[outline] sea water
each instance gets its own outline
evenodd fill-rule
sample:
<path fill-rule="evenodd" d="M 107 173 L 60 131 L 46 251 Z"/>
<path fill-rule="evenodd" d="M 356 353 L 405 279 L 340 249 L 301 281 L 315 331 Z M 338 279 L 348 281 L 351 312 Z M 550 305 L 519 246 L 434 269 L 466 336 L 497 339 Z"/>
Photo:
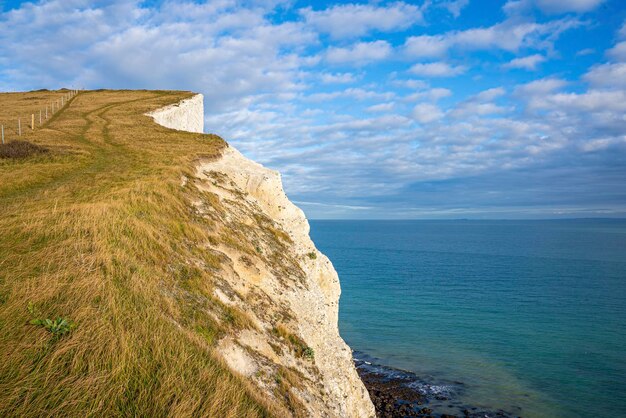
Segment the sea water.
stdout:
<path fill-rule="evenodd" d="M 464 389 L 460 395 L 467 404 L 492 410 L 501 409 L 526 417 L 626 417 L 626 220 L 479 221 L 311 221 L 311 235 L 319 249 L 329 256 L 339 274 L 342 290 L 339 325 L 341 335 L 354 350 L 377 359 L 381 364 L 414 372 L 435 384 L 460 383 Z"/>

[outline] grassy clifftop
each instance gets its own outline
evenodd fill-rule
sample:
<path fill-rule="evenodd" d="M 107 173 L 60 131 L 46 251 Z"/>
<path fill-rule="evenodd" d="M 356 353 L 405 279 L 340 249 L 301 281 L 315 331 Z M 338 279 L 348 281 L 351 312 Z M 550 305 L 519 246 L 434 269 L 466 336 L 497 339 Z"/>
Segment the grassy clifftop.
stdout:
<path fill-rule="evenodd" d="M 246 327 L 245 314 L 223 305 L 211 295 L 211 275 L 220 268 L 220 257 L 199 248 L 213 239 L 211 220 L 195 215 L 188 202 L 201 198 L 201 191 L 189 184 L 181 184 L 181 176 L 193 176 L 194 162 L 215 157 L 226 144 L 216 136 L 173 131 L 157 125 L 144 113 L 191 96 L 188 92 L 156 91 L 96 91 L 80 93 L 41 127 L 24 129 L 21 138 L 48 150 L 22 158 L 0 158 L 0 359 L 0 416 L 263 416 L 281 411 L 260 398 L 246 382 L 231 373 L 213 353 L 214 340 L 234 327 Z M 13 121 L 16 115 L 36 113 L 42 104 L 63 92 L 0 93 L 0 120 Z M 237 241 L 237 232 L 222 235 Z"/>

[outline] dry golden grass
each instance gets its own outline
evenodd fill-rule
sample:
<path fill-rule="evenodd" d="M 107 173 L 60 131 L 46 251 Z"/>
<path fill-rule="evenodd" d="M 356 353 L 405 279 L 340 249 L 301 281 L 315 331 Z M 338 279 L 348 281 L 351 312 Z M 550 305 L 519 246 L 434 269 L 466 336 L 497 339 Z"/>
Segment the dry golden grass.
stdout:
<path fill-rule="evenodd" d="M 64 90 L 51 91 L 43 90 L 31 92 L 1 93 L 2 97 L 0 101 L 2 108 L 0 111 L 0 125 L 4 125 L 5 135 L 6 139 L 27 139 L 33 136 L 34 132 L 31 128 L 32 118 L 34 114 L 35 124 L 35 129 L 40 127 L 39 111 L 42 111 L 42 122 L 45 122 L 45 109 L 48 108 L 48 114 L 49 118 L 53 117 L 52 104 L 54 102 L 55 110 L 54 115 L 60 106 L 60 100 L 66 97 L 70 90 Z M 18 118 L 21 124 L 21 128 L 22 138 L 18 137 Z"/>
<path fill-rule="evenodd" d="M 191 96 L 186 92 L 158 91 L 101 91 L 81 93 L 40 129 L 25 132 L 23 139 L 51 150 L 47 153 L 18 160 L 0 158 L 0 397 L 0 416 L 42 417 L 47 416 L 172 416 L 253 417 L 277 414 L 278 409 L 259 397 L 245 381 L 231 374 L 212 352 L 213 341 L 226 329 L 210 312 L 226 315 L 234 325 L 252 326 L 242 313 L 228 310 L 210 297 L 212 271 L 219 267 L 219 258 L 198 252 L 201 243 L 209 242 L 210 221 L 194 215 L 187 204 L 201 193 L 191 184 L 181 188 L 180 176 L 193 174 L 193 163 L 200 158 L 216 157 L 225 143 L 217 136 L 172 131 L 157 125 L 143 113 Z M 15 117 L 5 109 L 17 109 L 26 114 L 39 108 L 41 103 L 64 92 L 35 92 L 16 94 L 0 94 L 0 121 Z M 29 302 L 46 318 L 64 317 L 77 325 L 68 334 L 57 337 L 40 326 L 30 324 Z M 201 260 L 208 268 L 195 268 L 189 260 Z"/>

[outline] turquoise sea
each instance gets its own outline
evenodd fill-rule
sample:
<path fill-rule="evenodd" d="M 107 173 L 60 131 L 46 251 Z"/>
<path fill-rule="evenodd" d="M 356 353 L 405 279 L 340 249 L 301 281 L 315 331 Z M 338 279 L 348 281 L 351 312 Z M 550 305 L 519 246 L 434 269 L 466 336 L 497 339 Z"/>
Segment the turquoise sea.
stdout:
<path fill-rule="evenodd" d="M 329 256 L 340 276 L 342 291 L 340 303 L 340 333 L 353 350 L 376 359 L 381 364 L 410 371 L 444 386 L 449 382 L 462 382 L 462 400 L 469 404 L 492 409 L 500 408 L 525 417 L 626 417 L 626 220 L 460 221 L 311 221 L 311 235 L 320 250 Z"/>

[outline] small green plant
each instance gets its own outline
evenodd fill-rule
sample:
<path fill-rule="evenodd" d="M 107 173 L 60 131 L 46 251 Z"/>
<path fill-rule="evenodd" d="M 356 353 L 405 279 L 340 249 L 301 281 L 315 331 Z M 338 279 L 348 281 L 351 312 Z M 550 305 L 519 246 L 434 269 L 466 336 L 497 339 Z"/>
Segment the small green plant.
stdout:
<path fill-rule="evenodd" d="M 312 360 L 314 357 L 314 349 L 308 346 L 306 347 L 305 347 L 302 354 L 303 356 L 304 357 L 310 360 Z"/>
<path fill-rule="evenodd" d="M 29 322 L 34 325 L 39 325 L 43 326 L 46 330 L 50 332 L 54 335 L 63 335 L 69 333 L 74 327 L 74 323 L 65 319 L 67 318 L 58 317 L 53 320 L 47 318 L 45 319 L 34 319 Z"/>
<path fill-rule="evenodd" d="M 58 317 L 56 319 L 52 320 L 48 318 L 39 318 L 41 312 L 31 303 L 29 302 L 28 309 L 31 314 L 35 318 L 30 321 L 30 324 L 35 325 L 41 326 L 49 332 L 53 334 L 53 336 L 58 337 L 67 334 L 76 327 L 76 324 L 66 318 Z"/>
<path fill-rule="evenodd" d="M 307 255 L 309 258 L 313 260 L 317 258 L 317 254 L 314 252 L 309 252 Z"/>

